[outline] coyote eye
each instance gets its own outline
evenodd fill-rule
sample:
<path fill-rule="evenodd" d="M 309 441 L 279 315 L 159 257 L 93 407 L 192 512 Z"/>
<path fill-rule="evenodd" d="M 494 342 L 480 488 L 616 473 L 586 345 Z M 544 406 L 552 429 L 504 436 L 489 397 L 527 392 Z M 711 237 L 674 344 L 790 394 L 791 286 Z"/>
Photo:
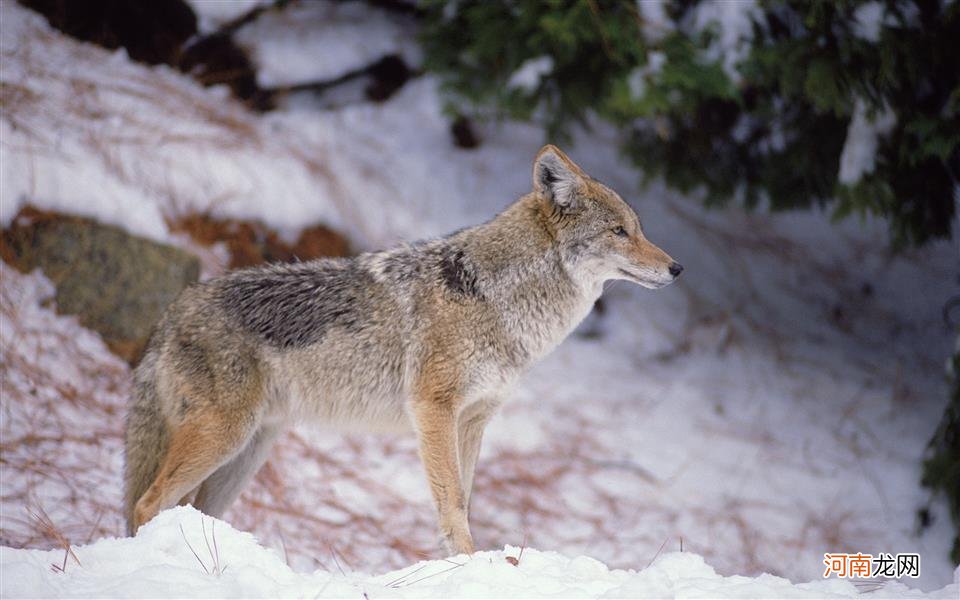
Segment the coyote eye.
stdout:
<path fill-rule="evenodd" d="M 629 235 L 628 234 L 624 227 L 620 226 L 618 226 L 612 229 L 612 230 L 615 235 L 622 237 L 626 237 Z"/>

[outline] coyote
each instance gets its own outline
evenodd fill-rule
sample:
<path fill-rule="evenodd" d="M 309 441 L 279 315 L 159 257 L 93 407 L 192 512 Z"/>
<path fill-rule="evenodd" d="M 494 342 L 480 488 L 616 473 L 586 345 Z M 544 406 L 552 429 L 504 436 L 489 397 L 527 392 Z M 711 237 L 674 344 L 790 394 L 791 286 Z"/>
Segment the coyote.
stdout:
<path fill-rule="evenodd" d="M 549 144 L 538 152 L 533 165 L 533 189 L 489 222 L 439 238 L 345 259 L 323 259 L 242 269 L 188 288 L 165 312 L 134 375 L 134 391 L 125 434 L 125 511 L 130 534 L 163 509 L 189 502 L 207 514 L 221 516 L 264 461 L 273 442 L 292 422 L 311 420 L 342 427 L 414 430 L 439 519 L 440 536 L 449 552 L 473 553 L 474 546 L 468 524 L 468 506 L 483 430 L 518 376 L 562 341 L 590 311 L 607 280 L 622 279 L 650 288 L 660 288 L 677 279 L 683 267 L 645 238 L 637 215 L 614 191 L 587 175 L 559 149 Z"/>

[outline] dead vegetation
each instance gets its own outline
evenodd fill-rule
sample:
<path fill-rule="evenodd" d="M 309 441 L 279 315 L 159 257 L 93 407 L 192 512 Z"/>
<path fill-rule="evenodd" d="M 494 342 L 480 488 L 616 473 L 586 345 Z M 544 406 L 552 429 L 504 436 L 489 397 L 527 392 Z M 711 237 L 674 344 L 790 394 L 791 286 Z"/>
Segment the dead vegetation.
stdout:
<path fill-rule="evenodd" d="M 51 569 L 58 572 L 65 573 L 67 568 L 68 559 L 72 558 L 76 565 L 80 566 L 81 564 L 79 559 L 73 550 L 70 542 L 62 532 L 57 527 L 42 508 L 29 511 L 30 516 L 34 523 L 36 528 L 41 531 L 48 537 L 55 541 L 58 545 L 64 549 L 64 554 L 62 564 L 51 563 Z"/>
<path fill-rule="evenodd" d="M 201 516 L 201 530 L 209 564 L 203 560 L 187 538 L 182 525 L 180 525 L 180 531 L 185 543 L 206 574 L 211 575 L 219 576 L 226 571 L 227 565 L 222 564 L 216 536 L 216 519 L 210 519 L 210 534 L 208 538 L 206 525 L 207 519 Z"/>
<path fill-rule="evenodd" d="M 781 506 L 743 500 L 710 507 L 694 498 L 678 500 L 671 490 L 673 480 L 620 457 L 606 416 L 560 403 L 541 406 L 536 426 L 544 428 L 542 441 L 527 450 L 494 445 L 486 449 L 478 468 L 471 518 L 478 548 L 501 548 L 505 543 L 593 555 L 614 567 L 641 568 L 659 553 L 678 550 L 682 534 L 686 548 L 703 555 L 722 571 L 749 574 L 782 571 L 777 552 L 804 557 L 825 549 L 844 550 L 853 540 L 867 544 L 871 538 L 856 515 L 832 515 L 803 504 L 804 498 L 786 499 Z M 130 367 L 109 353 L 93 334 L 54 312 L 40 279 L 5 269 L 0 294 L 3 393 L 0 456 L 3 475 L 0 543 L 13 547 L 64 548 L 63 570 L 71 567 L 70 548 L 107 536 L 122 535 L 121 490 L 123 420 L 130 382 Z M 304 429 L 291 432 L 278 443 L 270 459 L 225 518 L 236 528 L 253 532 L 264 545 L 278 549 L 294 569 L 377 571 L 402 567 L 420 559 L 439 556 L 433 512 L 412 437 L 377 437 Z M 789 468 L 802 468 L 772 440 L 738 428 L 712 429 L 704 421 L 703 435 L 744 440 Z M 207 542 L 189 541 L 205 571 L 212 573 L 227 566 L 219 563 L 212 530 Z M 771 514 L 787 520 L 806 514 L 797 527 L 771 532 L 754 523 L 756 514 Z M 505 419 L 532 418 L 523 406 L 510 405 Z M 398 586 L 430 573 L 410 573 Z"/>
<path fill-rule="evenodd" d="M 239 268 L 270 262 L 287 262 L 331 256 L 336 257 L 347 256 L 351 251 L 346 237 L 321 224 L 305 227 L 292 243 L 285 241 L 276 230 L 270 228 L 260 221 L 244 221 L 236 219 L 221 219 L 208 214 L 189 213 L 167 221 L 171 231 L 185 233 L 196 243 L 208 247 L 218 243 L 225 243 L 230 257 L 228 268 Z"/>
<path fill-rule="evenodd" d="M 0 464 L 4 472 L 1 499 L 5 515 L 0 526 L 0 542 L 7 545 L 38 547 L 63 546 L 65 540 L 82 543 L 118 532 L 119 516 L 116 509 L 119 496 L 114 469 L 118 467 L 122 424 L 121 395 L 128 389 L 126 365 L 101 347 L 94 352 L 72 334 L 69 327 L 45 328 L 43 322 L 22 318 L 28 309 L 14 286 L 27 279 L 4 266 L 4 282 L 0 290 L 3 335 L 1 372 L 4 416 L 0 425 Z M 47 309 L 42 320 L 48 323 L 60 319 Z M 88 331 L 81 340 L 96 338 Z"/>

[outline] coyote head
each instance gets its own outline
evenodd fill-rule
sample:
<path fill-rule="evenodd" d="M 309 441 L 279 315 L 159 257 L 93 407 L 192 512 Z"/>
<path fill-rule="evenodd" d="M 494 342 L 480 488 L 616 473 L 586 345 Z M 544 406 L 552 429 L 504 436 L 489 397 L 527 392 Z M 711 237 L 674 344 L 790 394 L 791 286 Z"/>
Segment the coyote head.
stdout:
<path fill-rule="evenodd" d="M 533 172 L 533 185 L 546 219 L 551 225 L 563 259 L 569 270 L 586 283 L 598 284 L 610 279 L 624 279 L 654 290 L 673 282 L 684 268 L 663 251 L 646 239 L 635 211 L 613 190 L 592 178 L 555 146 L 548 145 L 541 149 L 535 160 Z"/>

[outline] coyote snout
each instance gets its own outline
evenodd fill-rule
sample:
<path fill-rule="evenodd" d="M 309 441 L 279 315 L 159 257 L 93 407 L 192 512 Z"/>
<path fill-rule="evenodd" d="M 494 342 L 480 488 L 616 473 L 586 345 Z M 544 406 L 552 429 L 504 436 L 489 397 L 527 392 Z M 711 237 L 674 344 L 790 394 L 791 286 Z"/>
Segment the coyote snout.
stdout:
<path fill-rule="evenodd" d="M 630 258 L 632 264 L 628 267 L 619 267 L 620 274 L 626 279 L 637 283 L 647 288 L 656 289 L 666 286 L 675 281 L 683 270 L 682 266 L 658 247 L 646 240 L 640 233 L 634 244 L 633 252 Z"/>
<path fill-rule="evenodd" d="M 514 379 L 563 340 L 590 311 L 608 279 L 626 279 L 653 289 L 674 281 L 683 267 L 645 238 L 638 216 L 614 191 L 588 176 L 557 148 L 548 145 L 536 156 L 532 191 L 489 222 L 436 239 L 346 259 L 328 259 L 236 271 L 189 288 L 166 310 L 135 373 L 134 395 L 126 426 L 126 512 L 130 533 L 162 510 L 188 501 L 210 515 L 221 516 L 268 456 L 270 447 L 287 426 L 308 417 L 322 423 L 380 430 L 391 427 L 414 431 L 438 515 L 441 535 L 449 551 L 470 553 L 474 548 L 467 520 L 476 463 L 485 426 L 502 403 Z"/>

